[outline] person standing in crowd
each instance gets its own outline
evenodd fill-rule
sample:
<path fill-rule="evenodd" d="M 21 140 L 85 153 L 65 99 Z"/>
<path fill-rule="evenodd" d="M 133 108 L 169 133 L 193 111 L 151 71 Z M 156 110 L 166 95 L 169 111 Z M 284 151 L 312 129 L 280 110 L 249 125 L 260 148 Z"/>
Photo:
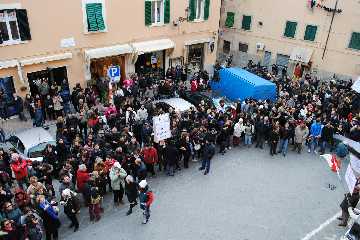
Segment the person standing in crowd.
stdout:
<path fill-rule="evenodd" d="M 329 147 L 331 152 L 333 151 L 335 146 L 334 145 L 334 129 L 330 121 L 328 121 L 324 126 L 322 129 L 321 134 L 321 141 L 320 154 L 325 154 L 326 148 Z"/>
<path fill-rule="evenodd" d="M 244 140 L 245 146 L 246 146 L 250 148 L 252 144 L 252 138 L 254 131 L 254 126 L 249 119 L 245 124 L 244 127 L 244 132 L 245 142 Z"/>
<path fill-rule="evenodd" d="M 317 118 L 311 125 L 309 139 L 310 137 L 310 142 L 309 146 L 308 151 L 310 154 L 312 152 L 317 153 L 317 148 L 319 145 L 320 137 L 321 139 L 322 126 L 320 118 Z"/>
<path fill-rule="evenodd" d="M 357 187 L 356 185 L 352 194 L 350 193 L 345 194 L 345 196 L 343 200 L 340 205 L 340 206 L 342 213 L 340 218 L 339 216 L 338 220 L 342 221 L 337 226 L 346 227 L 350 216 L 348 208 L 351 207 L 351 208 L 355 208 L 358 203 L 360 198 L 358 185 Z"/>
<path fill-rule="evenodd" d="M 200 168 L 199 167 L 199 171 L 201 171 L 205 170 L 203 175 L 207 175 L 208 174 L 210 170 L 210 166 L 211 160 L 215 154 L 215 147 L 206 137 L 203 144 L 202 160 L 202 164 Z"/>
<path fill-rule="evenodd" d="M 51 203 L 46 200 L 45 196 L 41 195 L 40 194 L 37 198 L 38 208 L 40 212 L 39 213 L 41 217 L 42 218 L 46 236 L 46 240 L 53 240 L 51 239 L 57 240 L 58 238 L 58 229 L 60 228 L 61 224 L 58 214 L 59 211 L 57 207 L 55 202 L 51 202 Z"/>
<path fill-rule="evenodd" d="M 180 152 L 183 159 L 184 167 L 184 168 L 188 168 L 189 166 L 189 161 L 191 154 L 192 148 L 189 135 L 187 134 L 186 134 L 182 136 L 180 140 Z"/>
<path fill-rule="evenodd" d="M 78 168 L 76 176 L 77 190 L 84 195 L 82 196 L 87 203 L 88 197 L 86 193 L 85 184 L 85 183 L 89 181 L 90 177 L 89 173 L 87 171 L 86 165 L 84 164 L 82 164 L 78 166 Z"/>
<path fill-rule="evenodd" d="M 294 148 L 293 150 L 298 152 L 300 154 L 302 150 L 302 148 L 308 136 L 309 132 L 308 128 L 304 122 L 302 122 L 296 126 L 295 131 L 295 141 Z"/>
<path fill-rule="evenodd" d="M 178 152 L 173 142 L 168 143 L 170 144 L 166 144 L 164 152 L 165 164 L 166 164 L 167 174 L 169 176 L 174 176 L 175 172 L 175 165 L 177 164 Z"/>
<path fill-rule="evenodd" d="M 127 175 L 126 171 L 122 168 L 119 162 L 115 162 L 113 166 L 111 167 L 109 175 L 110 177 L 112 189 L 114 197 L 114 205 L 117 206 L 121 203 L 122 204 L 123 204 L 123 200 L 122 200 L 124 192 L 124 184 L 125 184 L 124 180 Z"/>
<path fill-rule="evenodd" d="M 287 153 L 288 146 L 290 137 L 291 137 L 291 131 L 289 128 L 289 123 L 287 122 L 286 121 L 285 125 L 280 127 L 279 133 L 280 141 L 279 145 L 279 149 L 278 153 L 283 153 L 281 154 L 285 157 Z"/>
<path fill-rule="evenodd" d="M 277 151 L 277 146 L 279 139 L 279 130 L 277 126 L 273 126 L 269 136 L 270 153 L 272 157 L 275 154 L 277 154 L 276 149 Z"/>
<path fill-rule="evenodd" d="M 129 210 L 127 211 L 126 215 L 130 215 L 132 213 L 132 209 L 139 203 L 137 203 L 138 193 L 138 187 L 136 182 L 135 184 L 133 177 L 130 175 L 128 175 L 125 179 L 125 192 L 127 196 L 128 200 L 130 204 L 129 206 Z"/>
<path fill-rule="evenodd" d="M 62 199 L 63 200 L 59 203 L 64 206 L 64 212 L 71 222 L 69 228 L 73 228 L 74 226 L 74 232 L 76 232 L 79 228 L 79 222 L 77 218 L 77 214 L 80 210 L 80 204 L 75 192 L 72 191 L 68 188 L 67 188 L 63 190 L 61 195 Z"/>
<path fill-rule="evenodd" d="M 55 120 L 55 116 L 54 105 L 53 100 L 50 95 L 47 95 L 45 100 L 44 102 L 46 115 L 48 120 Z"/>
<path fill-rule="evenodd" d="M 143 224 L 147 224 L 149 220 L 150 216 L 150 207 L 154 200 L 154 196 L 153 192 L 149 190 L 149 187 L 145 179 L 139 182 L 139 195 L 140 207 L 143 211 Z"/>
<path fill-rule="evenodd" d="M 57 118 L 61 116 L 63 116 L 63 101 L 61 97 L 57 92 L 54 97 L 53 95 L 53 102 L 55 114 Z"/>
<path fill-rule="evenodd" d="M 28 165 L 26 161 L 27 160 L 22 159 L 20 155 L 16 153 L 12 153 L 11 158 L 11 165 L 10 163 L 11 168 L 14 173 L 19 187 L 23 189 L 25 189 L 24 184 L 27 185 L 28 185 Z"/>
<path fill-rule="evenodd" d="M 235 146 L 239 146 L 241 139 L 244 133 L 245 127 L 243 123 L 243 119 L 241 118 L 239 118 L 239 120 L 234 126 L 233 141 L 233 145 Z"/>
<path fill-rule="evenodd" d="M 22 98 L 20 97 L 15 93 L 13 94 L 15 105 L 16 111 L 18 115 L 20 120 L 23 121 L 27 121 L 27 120 L 24 114 L 24 102 Z"/>
<path fill-rule="evenodd" d="M 158 154 L 156 148 L 149 144 L 146 144 L 143 150 L 142 149 L 142 153 L 145 165 L 148 172 L 152 173 L 153 176 L 156 176 L 154 167 L 157 162 L 158 164 Z"/>

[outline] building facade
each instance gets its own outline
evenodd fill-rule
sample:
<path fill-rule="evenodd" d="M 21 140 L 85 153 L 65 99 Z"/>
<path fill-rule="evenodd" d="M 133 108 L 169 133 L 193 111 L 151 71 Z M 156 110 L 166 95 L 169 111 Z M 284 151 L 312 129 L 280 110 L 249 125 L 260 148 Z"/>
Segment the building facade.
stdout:
<path fill-rule="evenodd" d="M 220 13 L 220 0 L 139 0 L 135 1 L 127 0 L 118 1 L 102 0 L 85 0 L 65 1 L 49 0 L 45 1 L 31 0 L 1 0 L 0 8 L 0 86 L 8 95 L 15 90 L 21 97 L 27 93 L 38 94 L 38 86 L 43 79 L 48 79 L 49 83 L 57 85 L 68 84 L 70 89 L 78 83 L 85 86 L 96 77 L 106 77 L 109 67 L 114 66 L 120 67 L 120 78 L 125 79 L 135 72 L 149 70 L 162 75 L 167 68 L 182 63 L 188 63 L 190 70 L 208 69 L 215 63 Z"/>
<path fill-rule="evenodd" d="M 255 0 L 223 0 L 221 12 L 221 30 L 219 36 L 219 42 L 218 55 L 221 60 L 229 54 L 233 55 L 235 65 L 245 66 L 250 59 L 265 66 L 277 64 L 281 67 L 288 66 L 288 74 L 293 74 L 296 67 L 303 73 L 309 71 L 318 75 L 320 79 L 326 79 L 336 74 L 336 77 L 346 79 L 360 75 L 360 2 L 356 0 L 290 0 L 286 1 L 276 0 L 267 1 Z"/>

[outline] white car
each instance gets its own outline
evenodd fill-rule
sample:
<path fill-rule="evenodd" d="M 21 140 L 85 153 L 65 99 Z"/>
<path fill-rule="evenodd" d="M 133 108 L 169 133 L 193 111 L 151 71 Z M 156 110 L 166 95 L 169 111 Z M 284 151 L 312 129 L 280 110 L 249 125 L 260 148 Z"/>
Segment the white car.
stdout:
<path fill-rule="evenodd" d="M 46 147 L 46 145 L 50 144 L 54 146 L 56 145 L 56 142 L 49 132 L 44 129 L 40 127 L 32 128 L 16 134 L 10 136 L 6 141 L 7 145 L 9 145 L 9 148 L 14 148 L 23 158 L 28 159 L 32 161 L 43 161 L 43 152 Z"/>
<path fill-rule="evenodd" d="M 156 106 L 162 108 L 167 113 L 170 107 L 176 111 L 180 112 L 181 113 L 185 112 L 191 109 L 192 107 L 195 111 L 196 109 L 196 107 L 192 104 L 185 100 L 181 98 L 171 98 L 169 99 L 165 99 L 157 100 L 153 102 Z"/>

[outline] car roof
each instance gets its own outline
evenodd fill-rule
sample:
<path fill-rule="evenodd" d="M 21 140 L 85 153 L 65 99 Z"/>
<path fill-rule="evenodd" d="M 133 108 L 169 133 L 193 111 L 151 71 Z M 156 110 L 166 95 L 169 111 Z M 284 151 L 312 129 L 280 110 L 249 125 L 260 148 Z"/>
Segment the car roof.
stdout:
<path fill-rule="evenodd" d="M 50 142 L 54 142 L 55 140 L 48 131 L 40 127 L 36 127 L 38 128 L 32 128 L 12 135 L 18 137 L 23 144 L 25 148 L 25 149 L 29 149 L 41 143 Z"/>
<path fill-rule="evenodd" d="M 155 104 L 158 103 L 162 102 L 167 104 L 169 105 L 177 111 L 183 112 L 189 110 L 191 106 L 192 107 L 195 109 L 195 106 L 187 101 L 181 98 L 172 98 L 168 99 L 163 99 L 155 101 L 154 102 Z"/>

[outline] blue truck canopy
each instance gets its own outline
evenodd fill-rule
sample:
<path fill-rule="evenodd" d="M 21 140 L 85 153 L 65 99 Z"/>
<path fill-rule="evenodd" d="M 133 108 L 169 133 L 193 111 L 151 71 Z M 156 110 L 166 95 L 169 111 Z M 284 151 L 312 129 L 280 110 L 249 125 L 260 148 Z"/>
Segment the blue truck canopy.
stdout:
<path fill-rule="evenodd" d="M 234 67 L 235 68 L 225 68 L 221 69 L 219 73 L 220 77 L 220 82 L 212 82 L 211 86 L 214 91 L 217 91 L 221 94 L 234 101 L 239 99 L 242 101 L 248 98 L 259 100 L 268 100 L 275 101 L 277 97 L 277 89 L 275 84 L 258 76 L 243 69 Z"/>

